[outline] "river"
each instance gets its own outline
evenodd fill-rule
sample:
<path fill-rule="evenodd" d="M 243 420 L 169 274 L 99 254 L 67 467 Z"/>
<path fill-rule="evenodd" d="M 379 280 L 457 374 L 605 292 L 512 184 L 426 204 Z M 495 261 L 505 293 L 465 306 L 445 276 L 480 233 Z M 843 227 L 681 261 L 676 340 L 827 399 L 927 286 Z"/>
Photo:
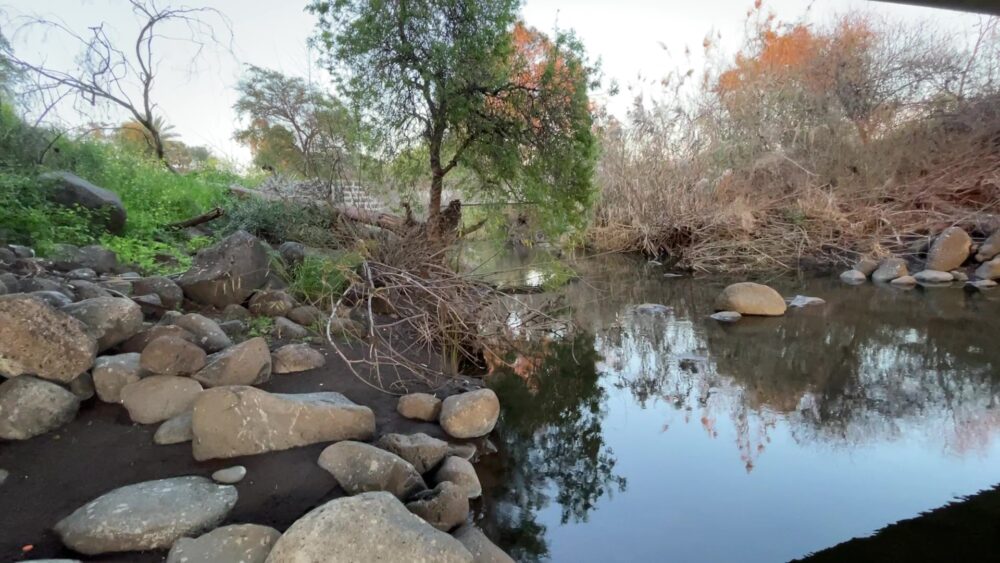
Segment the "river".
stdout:
<path fill-rule="evenodd" d="M 563 561 L 782 561 L 800 557 L 988 488 L 1000 481 L 1000 291 L 977 293 L 956 287 L 904 290 L 888 286 L 846 286 L 833 276 L 788 276 L 762 280 L 789 297 L 799 294 L 823 298 L 827 304 L 794 309 L 781 318 L 746 318 L 732 325 L 708 319 L 716 294 L 734 279 L 666 275 L 664 267 L 623 256 L 605 256 L 569 261 L 581 278 L 559 290 L 581 331 L 550 346 L 543 360 L 532 368 L 493 376 L 490 383 L 501 396 L 502 418 L 494 440 L 499 450 L 479 467 L 485 496 L 478 510 L 479 525 L 516 559 Z M 545 276 L 530 264 L 549 259 L 538 253 L 503 254 L 487 265 L 514 283 L 537 282 Z"/>

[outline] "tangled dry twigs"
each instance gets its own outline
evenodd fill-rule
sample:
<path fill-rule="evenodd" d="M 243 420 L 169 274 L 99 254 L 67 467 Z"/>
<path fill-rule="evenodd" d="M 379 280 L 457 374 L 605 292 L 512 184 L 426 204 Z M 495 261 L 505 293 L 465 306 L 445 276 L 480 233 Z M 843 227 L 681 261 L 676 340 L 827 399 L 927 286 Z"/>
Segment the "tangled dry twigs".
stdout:
<path fill-rule="evenodd" d="M 501 364 L 512 365 L 514 357 L 553 334 L 566 332 L 568 325 L 549 312 L 550 306 L 531 306 L 517 297 L 497 290 L 476 276 L 458 273 L 439 258 L 439 252 L 427 252 L 428 245 L 419 238 L 407 239 L 393 237 L 380 243 L 379 260 L 371 257 L 361 265 L 327 323 L 327 338 L 336 353 L 349 367 L 354 375 L 372 387 L 393 394 L 403 394 L 415 380 L 434 389 L 443 385 L 459 372 L 485 372 Z M 337 335 L 346 317 L 355 319 L 356 336 L 364 342 L 360 356 L 349 353 Z M 394 259 L 395 263 L 387 263 L 386 258 Z"/>

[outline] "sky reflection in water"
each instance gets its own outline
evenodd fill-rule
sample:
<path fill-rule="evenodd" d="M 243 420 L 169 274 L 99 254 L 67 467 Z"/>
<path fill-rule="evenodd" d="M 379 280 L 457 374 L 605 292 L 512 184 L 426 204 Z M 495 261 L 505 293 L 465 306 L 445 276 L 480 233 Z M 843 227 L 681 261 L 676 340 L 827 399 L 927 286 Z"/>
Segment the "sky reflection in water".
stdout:
<path fill-rule="evenodd" d="M 549 349 L 549 356 L 528 378 L 511 375 L 494 379 L 505 410 L 497 443 L 502 453 L 481 467 L 485 490 L 480 524 L 519 558 L 561 561 L 783 561 L 827 547 L 1000 482 L 1000 344 L 1000 293 L 970 294 L 959 288 L 908 291 L 870 285 L 850 288 L 827 278 L 771 280 L 786 297 L 801 294 L 826 298 L 826 306 L 791 310 L 783 319 L 746 319 L 732 326 L 707 319 L 714 298 L 727 280 L 663 278 L 662 270 L 616 256 L 576 263 L 584 278 L 565 289 L 565 297 L 586 334 Z M 666 305 L 669 309 L 655 313 L 635 306 L 646 302 Z M 530 258 L 505 257 L 498 270 Z"/>

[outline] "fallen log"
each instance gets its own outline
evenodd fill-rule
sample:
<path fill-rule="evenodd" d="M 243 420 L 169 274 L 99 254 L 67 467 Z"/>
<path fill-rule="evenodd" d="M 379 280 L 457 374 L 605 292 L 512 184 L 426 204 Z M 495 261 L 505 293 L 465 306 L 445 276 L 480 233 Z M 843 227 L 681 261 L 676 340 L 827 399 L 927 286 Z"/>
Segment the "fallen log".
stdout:
<path fill-rule="evenodd" d="M 189 219 L 167 225 L 167 228 L 176 230 L 200 225 L 215 220 L 225 215 L 223 208 L 217 207 L 209 211 Z"/>

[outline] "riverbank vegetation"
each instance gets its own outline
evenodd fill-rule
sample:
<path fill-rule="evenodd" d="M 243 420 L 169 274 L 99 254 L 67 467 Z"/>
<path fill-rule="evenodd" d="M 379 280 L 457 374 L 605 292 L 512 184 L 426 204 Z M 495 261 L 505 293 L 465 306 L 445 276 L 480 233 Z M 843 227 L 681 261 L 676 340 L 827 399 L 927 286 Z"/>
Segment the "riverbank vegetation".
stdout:
<path fill-rule="evenodd" d="M 983 19 L 975 37 L 955 37 L 927 25 L 904 25 L 861 13 L 850 13 L 826 25 L 781 21 L 758 3 L 747 19 L 748 34 L 739 53 L 732 59 L 719 57 L 714 36 L 704 42 L 706 68 L 677 71 L 663 80 L 661 95 L 637 100 L 625 121 L 608 117 L 601 126 L 602 155 L 597 175 L 601 193 L 588 239 L 598 249 L 638 251 L 675 261 L 678 266 L 698 271 L 783 270 L 810 264 L 846 263 L 860 254 L 920 254 L 931 236 L 956 223 L 977 234 L 988 233 L 1000 200 L 1000 113 L 1000 30 L 995 19 Z"/>

